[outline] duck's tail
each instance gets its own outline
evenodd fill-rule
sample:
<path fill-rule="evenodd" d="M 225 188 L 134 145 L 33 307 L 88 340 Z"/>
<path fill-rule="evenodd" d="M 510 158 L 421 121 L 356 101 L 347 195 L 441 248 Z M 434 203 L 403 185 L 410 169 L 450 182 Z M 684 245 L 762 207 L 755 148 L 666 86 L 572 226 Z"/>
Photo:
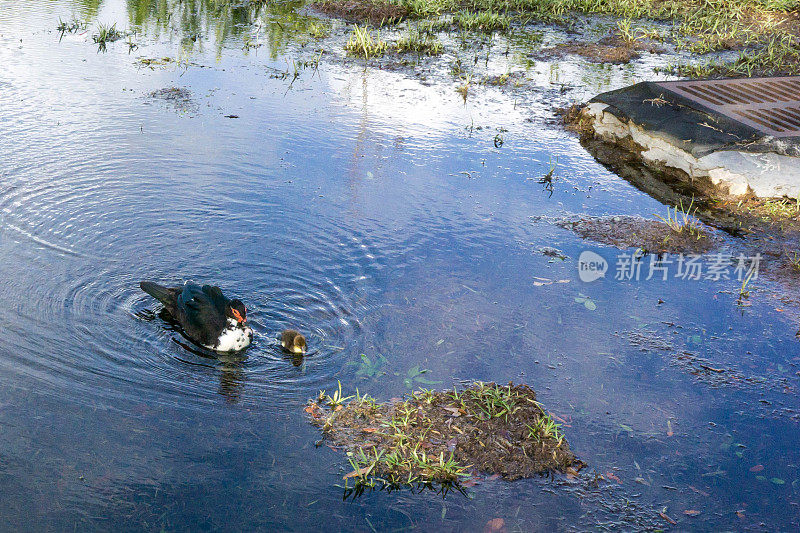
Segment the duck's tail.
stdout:
<path fill-rule="evenodd" d="M 176 302 L 177 290 L 168 288 L 149 281 L 143 281 L 139 283 L 142 290 L 160 302 L 166 307 L 168 311 L 173 312 Z"/>

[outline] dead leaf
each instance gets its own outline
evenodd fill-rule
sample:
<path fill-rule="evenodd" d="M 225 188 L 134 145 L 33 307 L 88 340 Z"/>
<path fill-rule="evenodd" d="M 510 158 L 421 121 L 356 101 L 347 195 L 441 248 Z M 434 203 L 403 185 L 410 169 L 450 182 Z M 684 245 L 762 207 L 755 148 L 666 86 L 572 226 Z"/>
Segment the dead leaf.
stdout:
<path fill-rule="evenodd" d="M 705 497 L 708 497 L 709 495 L 710 494 L 706 492 L 695 487 L 691 485 L 689 485 L 689 488 L 695 492 Z"/>
<path fill-rule="evenodd" d="M 685 514 L 689 516 L 696 516 L 702 513 L 700 512 L 702 511 L 691 509 L 689 510 L 685 510 L 684 513 Z"/>
<path fill-rule="evenodd" d="M 604 475 L 608 478 L 615 481 L 620 484 L 624 483 L 621 480 L 621 479 L 611 472 L 608 472 Z"/>
<path fill-rule="evenodd" d="M 374 465 L 368 465 L 370 466 L 363 467 L 357 470 L 355 470 L 343 476 L 343 479 L 358 477 L 362 477 L 368 474 L 372 469 Z"/>
<path fill-rule="evenodd" d="M 444 407 L 444 409 L 450 413 L 452 417 L 457 417 L 461 416 L 462 412 L 459 408 L 451 407 Z"/>
<path fill-rule="evenodd" d="M 495 532 L 503 529 L 505 523 L 503 518 L 495 518 L 488 521 L 486 525 L 486 530 Z"/>
<path fill-rule="evenodd" d="M 362 429 L 363 432 L 372 433 L 373 433 L 379 430 L 378 429 L 373 427 L 367 427 Z"/>
<path fill-rule="evenodd" d="M 737 510 L 736 513 L 737 517 L 738 517 L 741 519 L 745 518 L 745 516 L 744 511 L 740 510 Z"/>
<path fill-rule="evenodd" d="M 572 422 L 571 416 L 567 416 L 564 418 L 561 417 L 552 413 L 551 412 L 551 416 L 555 419 L 560 422 L 562 426 L 567 427 L 572 427 L 571 424 L 571 420 Z"/>
<path fill-rule="evenodd" d="M 750 472 L 760 472 L 764 470 L 764 466 L 760 464 L 757 464 L 749 469 Z"/>

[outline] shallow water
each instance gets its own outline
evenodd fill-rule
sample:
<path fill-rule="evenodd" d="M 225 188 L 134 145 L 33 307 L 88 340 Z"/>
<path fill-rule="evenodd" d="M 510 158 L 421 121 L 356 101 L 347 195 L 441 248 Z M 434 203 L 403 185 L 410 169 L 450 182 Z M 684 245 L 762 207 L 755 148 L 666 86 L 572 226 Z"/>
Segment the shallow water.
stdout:
<path fill-rule="evenodd" d="M 0 255 L 0 481 L 2 529 L 204 529 L 359 530 L 404 528 L 478 530 L 498 516 L 509 530 L 669 527 L 659 511 L 679 522 L 676 528 L 786 530 L 798 522 L 797 327 L 768 293 L 776 288 L 759 279 L 747 308 L 736 306 L 737 281 L 614 281 L 615 250 L 587 243 L 549 221 L 568 214 L 661 214 L 666 208 L 596 162 L 573 137 L 551 123 L 552 107 L 648 77 L 656 56 L 616 68 L 589 65 L 573 58 L 551 63 L 527 61 L 530 43 L 493 38 L 484 72 L 522 72 L 528 88 L 519 92 L 477 85 L 464 104 L 449 70 L 453 52 L 411 67 L 367 68 L 340 52 L 348 28 L 335 22 L 329 39 L 301 37 L 311 18 L 295 4 L 273 4 L 257 11 L 216 9 L 213 2 L 0 2 Z M 471 380 L 527 382 L 547 408 L 564 420 L 570 445 L 589 466 L 581 479 L 484 480 L 461 494 L 378 492 L 342 502 L 341 475 L 348 470 L 342 453 L 313 445 L 319 436 L 302 411 L 307 399 L 338 384 L 384 399 L 406 394 L 409 372 L 418 365 L 441 388 Z M 213 283 L 244 300 L 258 337 L 244 358 L 203 359 L 172 342 L 177 336 L 156 315 L 158 306 L 137 288 L 141 278 L 175 285 L 186 279 Z M 308 332 L 312 355 L 297 366 L 279 351 L 275 337 L 286 326 Z M 589 285 L 578 280 L 576 262 L 581 250 L 595 250 L 611 262 L 611 275 Z M 90 39 L 99 21 L 137 30 L 134 51 L 122 39 L 100 54 Z M 678 357 L 685 352 L 736 374 L 726 380 Z M 55 26 L 73 16 L 90 22 L 87 31 L 60 36 Z M 153 98 L 150 93 L 175 86 L 189 91 L 180 98 Z M 538 181 L 558 159 L 552 196 Z M 367 378 L 360 354 L 387 361 Z M 293 81 L 294 62 L 320 57 L 319 66 L 302 68 Z M 164 66 L 141 66 L 140 57 L 178 59 Z M 554 261 L 539 250 L 556 246 L 568 259 Z M 545 43 L 567 39 L 562 31 L 545 30 Z M 591 484 L 592 476 L 611 472 L 619 479 Z M 538 277 L 569 282 L 540 285 Z"/>

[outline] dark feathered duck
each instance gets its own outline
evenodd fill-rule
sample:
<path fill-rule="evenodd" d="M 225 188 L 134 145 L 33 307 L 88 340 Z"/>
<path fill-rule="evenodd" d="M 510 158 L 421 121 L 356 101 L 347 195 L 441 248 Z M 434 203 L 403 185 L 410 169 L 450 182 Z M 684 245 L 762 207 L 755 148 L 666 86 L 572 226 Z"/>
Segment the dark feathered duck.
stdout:
<path fill-rule="evenodd" d="M 242 350 L 251 344 L 254 331 L 247 325 L 246 308 L 240 300 L 226 298 L 219 287 L 208 285 L 201 286 L 192 282 L 186 282 L 183 287 L 168 288 L 146 280 L 139 284 L 142 290 L 163 304 L 165 309 L 178 324 L 189 338 L 206 348 L 220 352 L 230 352 Z"/>

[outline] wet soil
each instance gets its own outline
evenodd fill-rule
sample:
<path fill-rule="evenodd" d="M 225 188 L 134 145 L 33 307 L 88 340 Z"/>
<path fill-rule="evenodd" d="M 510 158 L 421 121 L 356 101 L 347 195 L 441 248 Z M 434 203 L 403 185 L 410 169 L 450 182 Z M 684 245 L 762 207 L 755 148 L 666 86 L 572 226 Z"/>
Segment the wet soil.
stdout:
<path fill-rule="evenodd" d="M 499 386 L 493 383 L 477 383 L 460 392 L 450 391 L 414 393 L 408 400 L 394 400 L 382 403 L 354 400 L 345 406 L 332 409 L 319 399 L 310 402 L 306 410 L 311 416 L 312 423 L 323 429 L 325 440 L 354 454 L 363 451 L 366 456 L 395 454 L 403 459 L 395 462 L 378 461 L 368 474 L 393 482 L 409 480 L 450 482 L 458 480 L 454 474 L 434 469 L 427 470 L 417 462 L 407 460 L 414 455 L 424 453 L 427 457 L 451 459 L 463 470 L 471 468 L 483 473 L 498 474 L 508 481 L 551 472 L 577 472 L 583 465 L 575 456 L 560 431 L 545 433 L 540 429 L 544 423 L 555 423 L 536 400 L 535 391 L 524 385 Z M 498 408 L 499 404 L 492 404 L 488 391 L 497 391 L 508 400 L 507 408 Z"/>
<path fill-rule="evenodd" d="M 676 231 L 662 221 L 630 216 L 582 216 L 576 220 L 560 220 L 557 225 L 572 230 L 583 238 L 621 248 L 638 248 L 650 253 L 689 253 L 698 254 L 708 252 L 716 246 L 718 240 L 707 231 L 696 232 Z"/>
<path fill-rule="evenodd" d="M 374 24 L 386 24 L 392 22 L 398 22 L 408 17 L 409 13 L 408 9 L 403 6 L 391 3 L 372 0 L 363 1 L 355 0 L 324 0 L 310 4 L 314 9 L 329 16 L 343 19 L 352 22 L 368 22 Z"/>

